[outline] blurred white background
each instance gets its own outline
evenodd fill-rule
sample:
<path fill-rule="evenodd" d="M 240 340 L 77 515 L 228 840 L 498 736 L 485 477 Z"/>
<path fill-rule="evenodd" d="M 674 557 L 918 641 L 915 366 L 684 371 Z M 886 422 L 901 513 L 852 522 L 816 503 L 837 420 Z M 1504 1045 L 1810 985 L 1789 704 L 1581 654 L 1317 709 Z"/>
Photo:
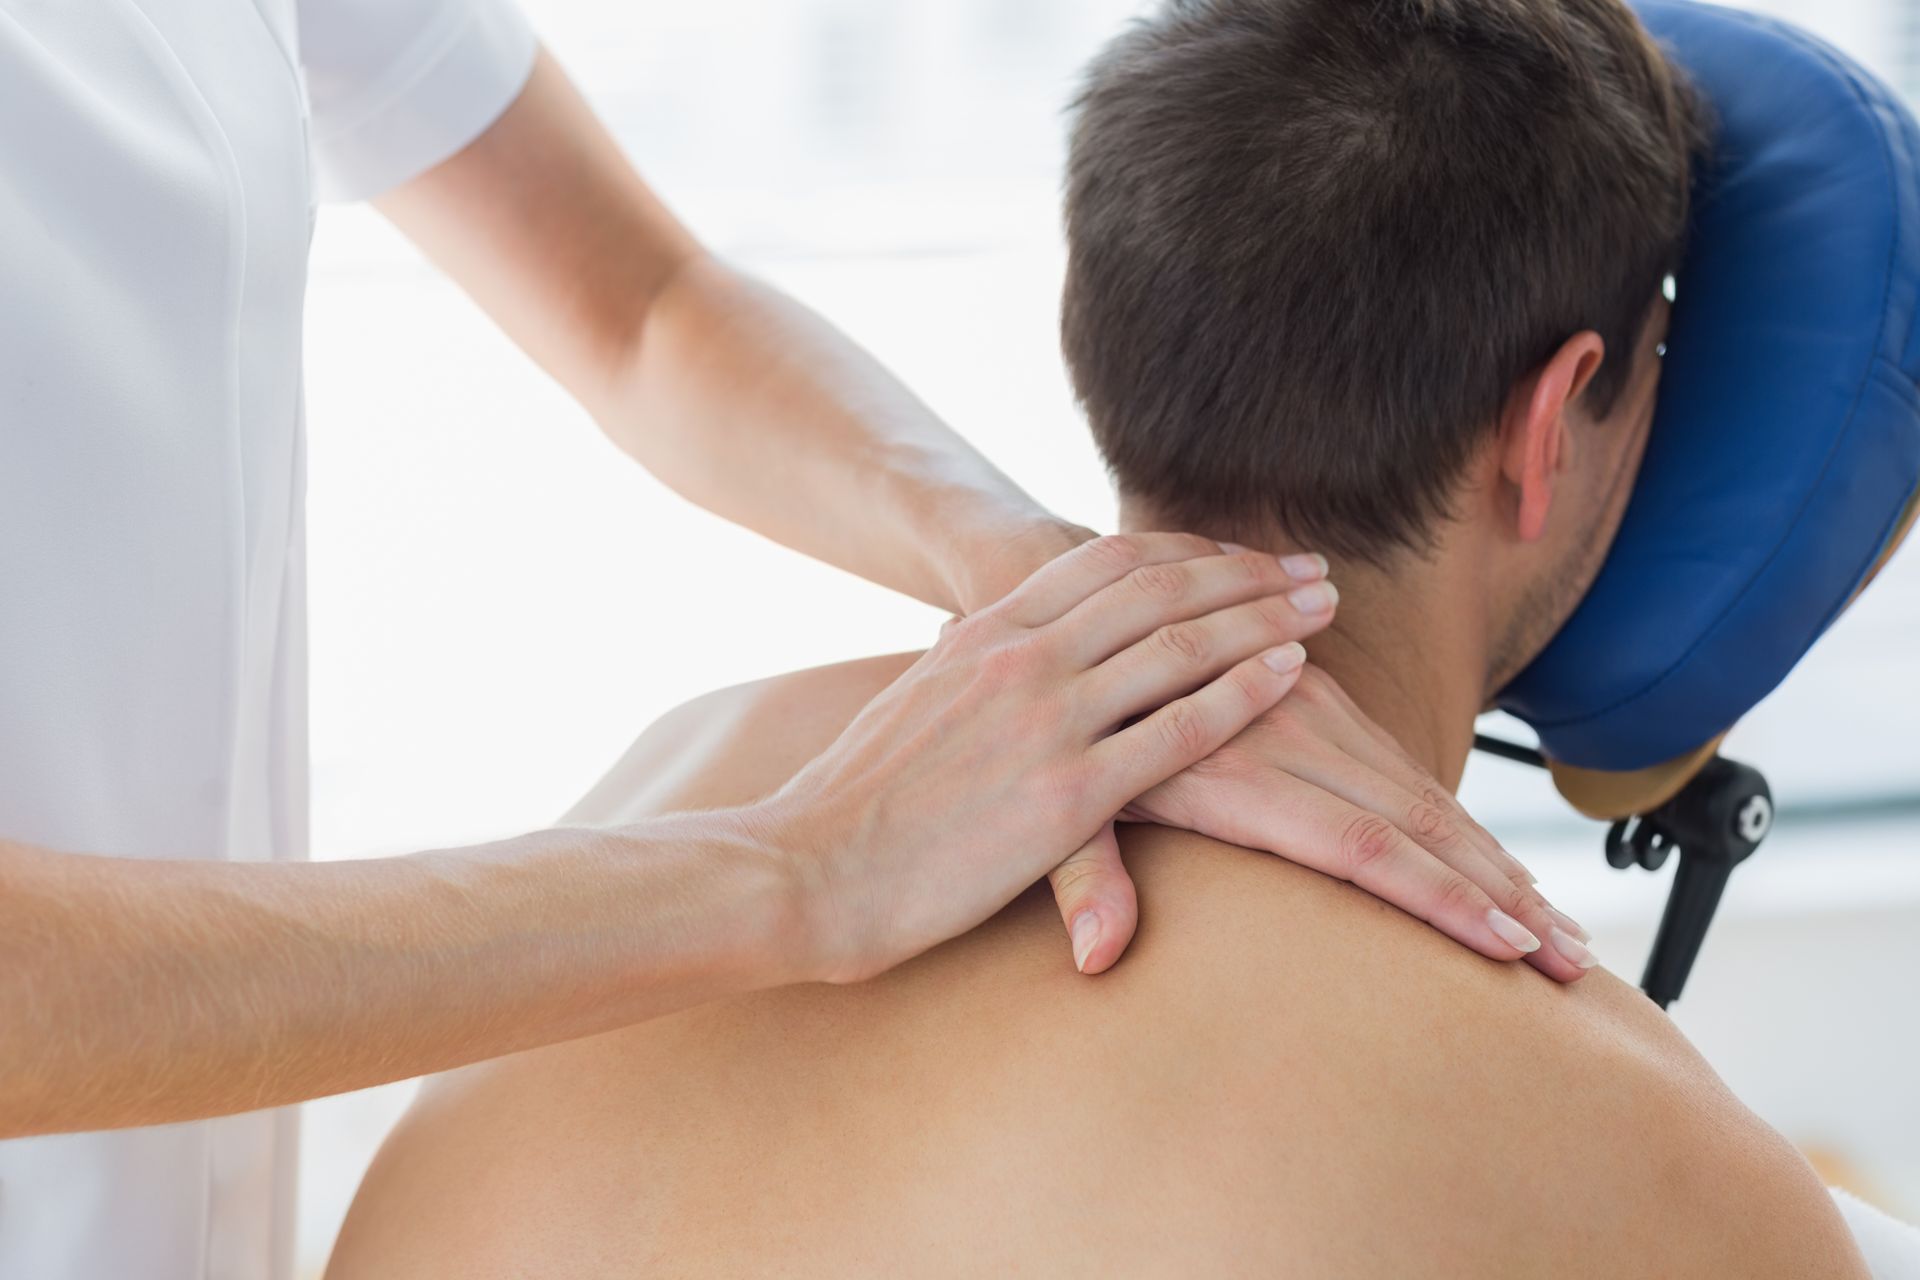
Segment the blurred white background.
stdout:
<path fill-rule="evenodd" d="M 350 208 L 321 215 L 309 312 L 315 850 L 323 858 L 357 857 L 484 839 L 544 825 L 567 806 L 654 716 L 696 692 L 786 669 L 926 644 L 940 617 L 701 514 L 653 483 L 372 213 Z M 623 0 L 525 0 L 537 24 L 645 173 L 711 245 L 809 302 L 865 343 L 1013 476 L 1061 513 L 1096 527 L 1111 523 L 1107 488 L 1060 371 L 1053 325 L 1062 258 L 1056 209 L 1063 112 L 1081 62 L 1139 6 L 1132 0 Z M 1920 552 L 1909 552 L 1728 747 L 1767 770 L 1783 809 L 1779 833 L 1735 882 L 1677 1017 L 1744 1099 L 1869 1196 L 1920 1219 L 1920 1032 L 1910 977 L 1920 966 Z M 1484 761 L 1468 775 L 1467 801 L 1596 934 L 1603 959 L 1635 977 L 1665 894 L 1659 878 L 1605 869 L 1598 828 L 1574 818 L 1530 770 Z M 402 1084 L 308 1106 L 303 1162 L 301 1266 L 319 1268 L 366 1161 L 413 1088 Z M 1891 0 L 1808 0 L 1766 6 L 1822 31 L 1898 83 L 1913 85 L 1920 35 L 1909 5 Z"/>

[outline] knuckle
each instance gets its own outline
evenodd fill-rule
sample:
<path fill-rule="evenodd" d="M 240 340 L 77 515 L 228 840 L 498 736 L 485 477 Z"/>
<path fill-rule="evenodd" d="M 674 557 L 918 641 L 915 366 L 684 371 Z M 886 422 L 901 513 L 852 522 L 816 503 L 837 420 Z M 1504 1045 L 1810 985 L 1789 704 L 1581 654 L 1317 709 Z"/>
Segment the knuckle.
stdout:
<path fill-rule="evenodd" d="M 942 628 L 935 647 L 964 650 L 979 650 L 986 649 L 1009 634 L 1005 625 L 1000 619 L 988 613 L 951 617 Z"/>
<path fill-rule="evenodd" d="M 1456 875 L 1448 877 L 1440 890 L 1434 905 L 1437 914 L 1443 917 L 1458 916 L 1472 912 L 1480 905 L 1481 891 L 1464 877 Z"/>
<path fill-rule="evenodd" d="M 978 668 L 981 675 L 991 685 L 1002 687 L 1026 682 L 1039 666 L 1039 644 L 1031 637 L 1020 637 L 1006 640 L 987 649 L 978 659 Z"/>
<path fill-rule="evenodd" d="M 1210 645 L 1202 627 L 1189 623 L 1177 623 L 1162 628 L 1154 634 L 1161 649 L 1184 666 L 1199 666 L 1207 661 L 1210 651 Z"/>
<path fill-rule="evenodd" d="M 1130 585 L 1143 596 L 1158 601 L 1175 602 L 1187 595 L 1191 585 L 1190 574 L 1182 565 L 1170 563 L 1157 563 L 1140 566 L 1129 574 Z"/>
<path fill-rule="evenodd" d="M 1324 757 L 1333 748 L 1319 727 L 1290 708 L 1296 694 L 1292 690 L 1261 721 L 1263 738 L 1287 759 L 1298 761 Z"/>
<path fill-rule="evenodd" d="M 1251 715 L 1263 709 L 1272 699 L 1274 682 L 1278 677 L 1261 663 L 1243 663 L 1230 674 L 1228 679 L 1242 706 Z"/>
<path fill-rule="evenodd" d="M 1455 843 L 1458 837 L 1449 815 L 1443 810 L 1429 803 L 1423 802 L 1415 805 L 1409 813 L 1407 831 L 1421 844 L 1431 849 L 1446 847 Z"/>
<path fill-rule="evenodd" d="M 1341 833 L 1339 845 L 1341 864 L 1348 880 L 1356 880 L 1371 873 L 1377 866 L 1390 857 L 1396 847 L 1398 833 L 1389 821 L 1374 814 L 1360 814 L 1349 820 Z"/>
<path fill-rule="evenodd" d="M 1081 857 L 1072 859 L 1055 868 L 1049 877 L 1057 897 L 1063 903 L 1080 903 L 1093 896 L 1103 878 L 1101 865 L 1093 859 Z"/>
<path fill-rule="evenodd" d="M 1099 537 L 1085 545 L 1084 555 L 1104 566 L 1117 570 L 1131 570 L 1144 562 L 1145 550 L 1138 538 L 1131 535 L 1115 534 Z"/>
<path fill-rule="evenodd" d="M 1185 795 L 1195 787 L 1214 789 L 1231 787 L 1246 779 L 1248 772 L 1246 765 L 1227 748 L 1222 749 L 1195 761 L 1183 772 L 1161 785 L 1180 795 Z"/>
<path fill-rule="evenodd" d="M 1197 758 L 1205 754 L 1210 743 L 1208 730 L 1204 717 L 1190 701 L 1183 700 L 1171 704 L 1160 713 L 1159 728 L 1166 745 L 1182 757 Z"/>
<path fill-rule="evenodd" d="M 1277 772 L 1284 772 L 1265 745 L 1243 733 L 1223 745 L 1208 758 L 1215 776 L 1250 782 L 1258 782 L 1270 778 Z"/>
<path fill-rule="evenodd" d="M 1291 692 L 1275 701 L 1269 692 L 1265 697 L 1268 704 L 1262 708 L 1222 751 L 1267 769 L 1285 772 L 1304 761 L 1327 758 L 1329 747 L 1318 735 L 1303 734 L 1288 712 Z"/>
<path fill-rule="evenodd" d="M 1274 766 L 1262 756 L 1237 745 L 1239 739 L 1232 739 L 1197 759 L 1164 784 L 1190 800 L 1204 804 L 1222 804 L 1243 800 L 1270 787 Z"/>
<path fill-rule="evenodd" d="M 1533 913 L 1534 899 L 1530 889 L 1519 884 L 1502 879 L 1500 887 L 1492 891 L 1482 890 L 1499 908 L 1517 919 L 1522 919 Z"/>
<path fill-rule="evenodd" d="M 1249 552 L 1234 557 L 1234 561 L 1246 581 L 1254 587 L 1280 589 L 1291 585 L 1291 580 L 1280 567 L 1278 562 L 1273 556 L 1255 552 Z"/>
<path fill-rule="evenodd" d="M 942 624 L 935 647 L 951 648 L 968 642 L 980 634 L 981 628 L 978 624 L 978 618 L 973 616 L 952 615 Z"/>

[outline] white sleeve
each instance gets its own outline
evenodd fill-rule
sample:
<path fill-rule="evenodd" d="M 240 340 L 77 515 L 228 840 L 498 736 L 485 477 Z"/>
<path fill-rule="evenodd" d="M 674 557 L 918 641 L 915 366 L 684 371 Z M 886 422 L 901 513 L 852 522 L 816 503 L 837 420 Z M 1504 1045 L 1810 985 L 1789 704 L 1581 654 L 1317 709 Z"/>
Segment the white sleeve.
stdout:
<path fill-rule="evenodd" d="M 319 197 L 329 201 L 361 200 L 381 194 L 452 156 L 486 130 L 518 96 L 532 70 L 537 44 L 530 25 L 512 0 L 300 0 L 300 45 L 312 114 L 312 143 Z"/>

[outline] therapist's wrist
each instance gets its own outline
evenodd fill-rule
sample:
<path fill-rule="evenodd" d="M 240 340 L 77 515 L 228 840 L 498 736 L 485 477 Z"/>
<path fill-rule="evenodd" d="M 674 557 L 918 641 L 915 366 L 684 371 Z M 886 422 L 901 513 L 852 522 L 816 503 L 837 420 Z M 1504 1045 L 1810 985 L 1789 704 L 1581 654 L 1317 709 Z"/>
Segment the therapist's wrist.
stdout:
<path fill-rule="evenodd" d="M 752 857 L 764 873 L 756 926 L 743 934 L 753 985 L 767 987 L 819 982 L 840 983 L 865 977 L 886 967 L 886 962 L 874 962 L 881 921 L 850 918 L 849 899 L 864 900 L 864 894 L 846 892 L 842 832 L 835 834 L 841 818 L 802 802 L 785 790 L 754 804 L 715 815 L 736 847 L 753 849 Z"/>
<path fill-rule="evenodd" d="M 682 825 L 700 849 L 704 868 L 719 884 L 714 895 L 721 905 L 723 938 L 718 955 L 721 983 L 726 990 L 744 992 L 818 980 L 820 945 L 815 885 L 807 859 L 796 856 L 793 832 L 765 802 L 733 809 L 681 815 L 664 821 Z"/>
<path fill-rule="evenodd" d="M 971 614 L 998 602 L 1044 565 L 1098 535 L 1093 530 L 1046 515 L 990 526 L 974 539 L 956 544 L 957 561 L 950 573 L 960 614 Z"/>

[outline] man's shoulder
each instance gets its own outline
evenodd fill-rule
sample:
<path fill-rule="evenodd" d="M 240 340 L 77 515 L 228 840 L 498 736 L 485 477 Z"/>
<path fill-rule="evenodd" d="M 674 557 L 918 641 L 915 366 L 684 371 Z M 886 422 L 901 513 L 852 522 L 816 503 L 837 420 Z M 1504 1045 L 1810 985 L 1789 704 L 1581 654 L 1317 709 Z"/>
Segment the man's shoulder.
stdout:
<path fill-rule="evenodd" d="M 567 823 L 595 826 L 615 825 L 650 813 L 731 806 L 773 790 L 831 743 L 864 705 L 913 665 L 920 653 L 903 653 L 865 658 L 776 675 L 701 694 L 665 713 L 650 725 L 602 779 L 565 816 Z"/>
<path fill-rule="evenodd" d="M 977 930 L 867 984 L 775 990 L 461 1072 L 398 1131 L 362 1198 L 391 1206 L 461 1168 L 474 1144 L 515 1154 L 464 1199 L 460 1222 L 522 1221 L 516 1247 L 542 1259 L 563 1241 L 593 1241 L 610 1256 L 709 1258 L 708 1274 L 913 1272 L 944 1241 L 967 1240 L 969 1271 L 1149 1273 L 1847 1275 L 1837 1217 L 1798 1157 L 1733 1099 L 1656 1008 L 1604 972 L 1569 988 L 1477 956 L 1366 893 L 1285 861 L 1165 828 L 1131 827 L 1121 844 L 1141 891 L 1142 926 L 1123 962 L 1098 978 L 1078 975 L 1044 885 Z M 649 729 L 580 820 L 619 821 L 623 811 L 738 804 L 782 783 L 913 661 L 908 655 L 818 669 L 711 694 Z M 443 1248 L 466 1227 L 433 1234 Z"/>
<path fill-rule="evenodd" d="M 865 1097 L 821 1082 L 863 1080 L 873 1056 L 799 1050 L 822 1022 L 873 1047 L 892 1071 L 909 1062 L 927 1089 L 957 1098 L 992 1082 L 997 1114 L 1034 1147 L 1100 1137 L 1110 1155 L 1183 1172 L 1189 1187 L 1211 1189 L 1186 1210 L 1210 1222 L 1242 1201 L 1267 1206 L 1239 1239 L 1292 1253 L 1317 1240 L 1330 1270 L 1352 1263 L 1354 1241 L 1375 1235 L 1383 1203 L 1407 1222 L 1430 1272 L 1450 1247 L 1460 1268 L 1504 1256 L 1478 1233 L 1532 1221 L 1531 1243 L 1504 1246 L 1517 1274 L 1536 1248 L 1541 1265 L 1595 1229 L 1613 1237 L 1608 1259 L 1666 1257 L 1671 1274 L 1711 1274 L 1735 1257 L 1754 1274 L 1846 1273 L 1844 1229 L 1803 1159 L 1733 1096 L 1667 1017 L 1634 988 L 1603 970 L 1570 987 L 1481 957 L 1361 890 L 1289 862 L 1165 827 L 1123 827 L 1122 847 L 1141 894 L 1142 927 L 1119 966 L 1092 980 L 1073 972 L 1057 917 L 1043 891 L 1029 894 L 982 928 L 861 989 L 774 993 L 689 1018 L 681 1051 L 729 1058 L 746 1041 L 779 1060 L 787 1087 L 809 1078 L 835 1109 L 868 1109 L 902 1123 L 897 1091 L 871 1080 Z M 919 656 L 903 653 L 799 671 L 706 694 L 660 719 L 610 777 L 610 791 L 647 810 L 732 805 L 779 787 Z M 979 1133 L 983 1118 L 965 1105 L 941 1114 L 913 1105 L 914 1122 Z M 1240 1202 L 1215 1195 L 1224 1170 L 1237 1170 Z M 1036 1175 L 1022 1194 L 1074 1194 Z"/>
<path fill-rule="evenodd" d="M 1121 840 L 1142 901 L 1142 929 L 1111 979 L 1110 1007 L 1085 1020 L 1154 1029 L 1153 1059 L 1176 1087 L 1142 1147 L 1182 1154 L 1192 1171 L 1237 1169 L 1275 1231 L 1328 1252 L 1296 1255 L 1304 1274 L 1348 1273 L 1361 1256 L 1375 1259 L 1367 1274 L 1492 1274 L 1851 1275 L 1845 1229 L 1804 1159 L 1735 1097 L 1667 1017 L 1635 988 L 1601 969 L 1574 986 L 1552 983 L 1524 966 L 1490 962 L 1361 890 L 1296 865 L 1182 832 L 1137 827 Z M 1591 1251 L 1588 1264 L 1569 1261 L 1580 1247 Z"/>

